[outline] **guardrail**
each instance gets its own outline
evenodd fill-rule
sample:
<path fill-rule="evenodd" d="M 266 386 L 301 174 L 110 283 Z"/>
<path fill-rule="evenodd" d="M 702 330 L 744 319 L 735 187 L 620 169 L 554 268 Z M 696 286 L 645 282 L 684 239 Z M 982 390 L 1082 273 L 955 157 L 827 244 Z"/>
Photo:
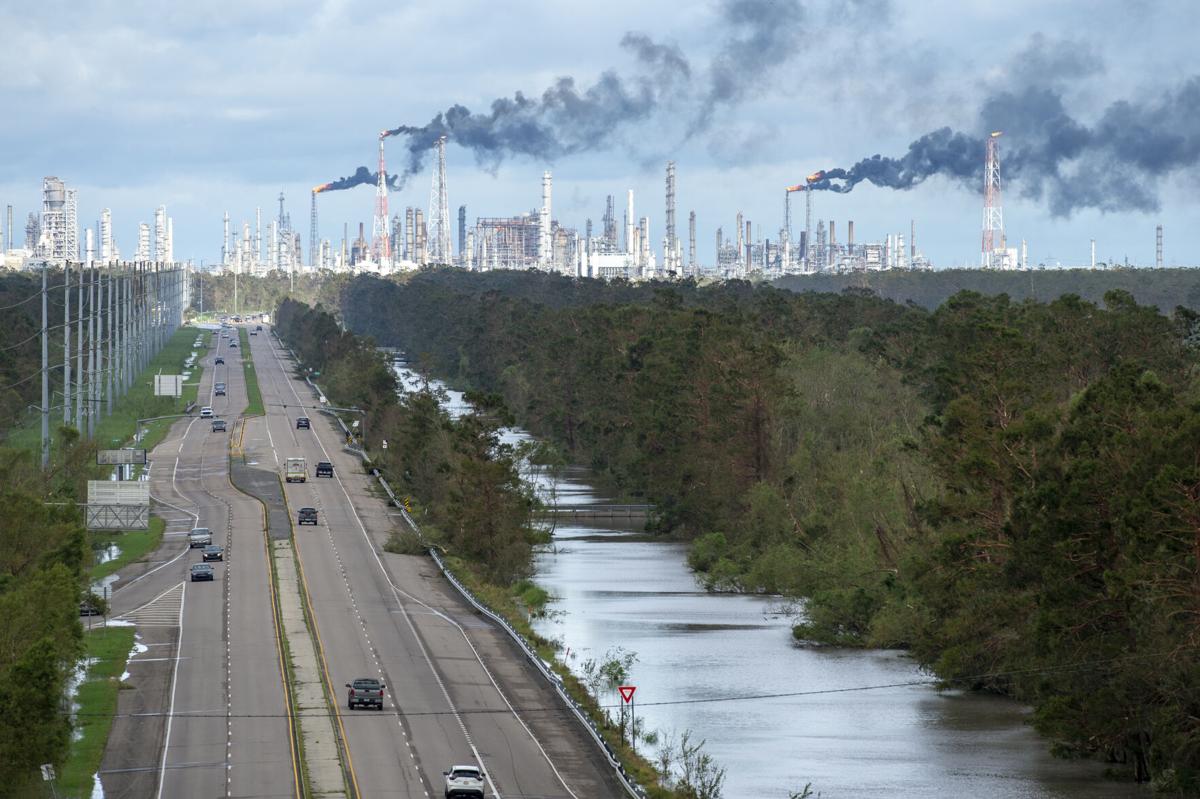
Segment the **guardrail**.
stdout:
<path fill-rule="evenodd" d="M 427 544 L 419 527 L 397 497 L 378 469 L 371 468 L 370 472 L 387 494 L 392 505 L 398 509 L 405 521 L 427 547 L 427 551 L 445 577 L 472 607 L 501 627 L 515 642 L 529 661 L 553 687 L 557 695 L 587 731 L 594 742 L 601 748 L 619 780 L 629 795 L 635 799 L 645 799 L 647 792 L 626 771 L 618 758 L 584 708 L 567 692 L 561 677 L 553 671 L 549 664 L 538 655 L 533 644 L 501 615 L 492 610 L 453 574 L 435 548 Z M 319 398 L 325 395 L 310 378 L 305 376 L 305 381 Z M 369 457 L 361 450 L 347 447 L 347 449 L 362 458 L 365 464 L 369 463 Z M 332 414 L 346 434 L 349 430 L 337 415 Z M 292 350 L 287 348 L 293 359 L 300 363 Z"/>

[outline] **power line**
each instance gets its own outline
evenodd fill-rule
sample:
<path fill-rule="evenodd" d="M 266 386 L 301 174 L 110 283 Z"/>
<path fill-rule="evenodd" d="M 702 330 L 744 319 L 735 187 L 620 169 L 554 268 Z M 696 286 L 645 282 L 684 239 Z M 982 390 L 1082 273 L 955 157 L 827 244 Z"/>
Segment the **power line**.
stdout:
<path fill-rule="evenodd" d="M 637 707 L 663 707 L 793 698 L 900 688 L 938 686 L 950 683 L 968 683 L 1033 674 L 1044 674 L 1083 671 L 1131 660 L 1156 659 L 1185 650 L 1197 650 L 1198 646 L 1182 646 L 1172 650 L 1085 661 L 1052 666 L 968 675 L 952 679 L 925 678 L 891 683 L 785 692 L 777 692 L 668 700 L 637 703 Z M 408 718 L 460 715 L 482 715 L 559 712 L 564 708 L 557 706 L 550 707 L 482 708 L 459 710 L 403 712 L 398 710 L 369 714 L 344 714 L 341 719 L 385 717 Z M 175 712 L 171 715 L 178 717 L 213 718 L 288 718 L 289 714 L 276 713 L 256 714 L 227 713 L 218 711 L 187 713 Z M 112 717 L 131 718 L 153 718 L 167 716 L 168 712 L 153 712 L 117 714 Z M 315 712 L 296 713 L 292 716 L 333 716 L 332 711 L 326 709 Z M 622 704 L 599 704 L 601 709 L 618 709 Z M 108 717 L 108 714 L 76 714 L 71 715 Z"/>

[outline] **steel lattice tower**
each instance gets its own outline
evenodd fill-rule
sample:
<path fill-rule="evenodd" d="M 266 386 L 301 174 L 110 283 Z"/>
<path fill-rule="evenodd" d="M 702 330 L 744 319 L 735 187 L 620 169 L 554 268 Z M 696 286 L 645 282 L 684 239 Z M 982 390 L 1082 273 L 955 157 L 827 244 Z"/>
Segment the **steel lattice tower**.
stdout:
<path fill-rule="evenodd" d="M 678 249 L 676 234 L 676 169 L 674 161 L 668 161 L 666 167 L 666 227 L 664 259 L 664 271 L 676 270 L 678 266 L 675 262 L 675 257 Z"/>
<path fill-rule="evenodd" d="M 433 229 L 428 256 L 435 263 L 449 263 L 452 258 L 445 154 L 446 136 L 440 136 L 436 144 L 437 153 L 436 166 L 432 178 L 429 209 L 429 217 Z"/>
<path fill-rule="evenodd" d="M 982 265 L 986 268 L 1003 268 L 1003 255 L 997 250 L 1003 250 L 1005 243 L 1001 190 L 1000 165 L 998 150 L 998 138 L 1002 135 L 1000 131 L 994 131 L 986 141 L 985 180 L 985 196 L 983 218 L 982 245 Z"/>
<path fill-rule="evenodd" d="M 309 245 L 310 267 L 315 268 L 319 267 L 318 217 L 317 204 L 317 192 L 315 188 L 311 194 L 310 230 Z"/>
<path fill-rule="evenodd" d="M 380 266 L 390 261 L 389 222 L 387 184 L 384 151 L 384 140 L 386 132 L 379 135 L 378 171 L 375 212 L 373 221 L 372 238 L 372 247 L 376 261 Z"/>

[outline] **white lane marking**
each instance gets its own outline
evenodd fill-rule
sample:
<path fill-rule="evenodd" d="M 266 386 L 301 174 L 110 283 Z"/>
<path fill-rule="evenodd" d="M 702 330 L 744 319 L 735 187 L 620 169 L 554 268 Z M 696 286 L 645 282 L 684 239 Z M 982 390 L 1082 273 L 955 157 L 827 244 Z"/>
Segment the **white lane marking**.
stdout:
<path fill-rule="evenodd" d="M 178 684 L 177 676 L 178 668 L 181 657 L 184 630 L 183 621 L 187 582 L 183 582 L 178 618 L 179 632 L 176 651 L 177 655 L 172 672 L 172 684 L 163 749 L 162 759 L 160 765 L 158 777 L 158 787 L 156 795 L 157 799 L 161 799 L 165 777 L 166 762 L 169 749 L 172 723 L 174 713 L 176 689 Z"/>
<path fill-rule="evenodd" d="M 335 472 L 334 478 L 341 490 L 379 569 L 395 595 L 398 604 L 421 650 L 464 734 L 478 762 L 483 766 L 483 760 L 466 731 L 465 725 L 450 697 L 407 611 L 398 598 L 401 594 L 444 619 L 458 630 L 470 648 L 496 690 L 516 720 L 520 723 L 537 747 L 563 787 L 574 799 L 578 799 L 543 747 L 509 701 L 464 630 L 462 626 L 448 616 L 398 587 L 383 563 L 362 521 L 340 476 Z M 295 390 L 294 381 L 286 374 L 277 355 L 276 360 L 294 397 L 303 409 L 307 408 Z M 500 799 L 500 794 L 492 781 L 490 767 L 486 777 L 493 793 Z M 332 461 L 318 434 L 316 441 L 327 460 Z"/>

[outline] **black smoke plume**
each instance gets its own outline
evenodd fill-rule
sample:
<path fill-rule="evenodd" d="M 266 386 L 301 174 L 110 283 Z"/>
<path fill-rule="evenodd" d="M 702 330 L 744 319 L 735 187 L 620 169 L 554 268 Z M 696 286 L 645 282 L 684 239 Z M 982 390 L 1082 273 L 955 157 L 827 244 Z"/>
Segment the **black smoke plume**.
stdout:
<path fill-rule="evenodd" d="M 538 97 L 518 93 L 492 102 L 489 112 L 476 113 L 461 105 L 453 105 L 422 126 L 401 125 L 385 135 L 406 137 L 407 162 L 401 181 L 421 170 L 425 155 L 443 135 L 450 142 L 473 151 L 480 165 L 495 170 L 506 157 L 523 155 L 548 160 L 611 146 L 616 130 L 670 109 L 689 122 L 688 137 L 707 128 L 717 108 L 741 102 L 767 71 L 798 52 L 803 11 L 799 0 L 722 0 L 720 27 L 726 36 L 708 68 L 699 74 L 678 47 L 653 41 L 645 34 L 631 32 L 624 35 L 620 46 L 632 56 L 632 75 L 623 77 L 610 68 L 591 85 L 581 89 L 573 77 L 561 77 Z"/>
<path fill-rule="evenodd" d="M 317 187 L 313 190 L 318 193 L 343 190 L 366 184 L 374 186 L 378 181 L 378 173 L 370 171 L 366 166 L 359 166 L 353 175 L 328 182 Z M 401 183 L 396 175 L 389 174 L 386 178 L 389 189 L 399 190 Z"/>
<path fill-rule="evenodd" d="M 1200 76 L 1193 76 L 1176 88 L 1146 100 L 1114 102 L 1090 125 L 1075 119 L 1066 109 L 1059 91 L 1038 87 L 994 95 L 980 110 L 980 136 L 941 128 L 914 141 L 902 157 L 871 156 L 847 168 L 829 168 L 810 184 L 814 189 L 846 193 L 863 181 L 885 188 L 909 189 L 938 174 L 977 188 L 982 188 L 985 135 L 992 130 L 1001 130 L 1001 173 L 1006 186 L 1015 186 L 1023 196 L 1047 200 L 1052 214 L 1065 217 L 1081 209 L 1152 211 L 1159 207 L 1158 186 L 1162 179 L 1200 166 Z"/>

